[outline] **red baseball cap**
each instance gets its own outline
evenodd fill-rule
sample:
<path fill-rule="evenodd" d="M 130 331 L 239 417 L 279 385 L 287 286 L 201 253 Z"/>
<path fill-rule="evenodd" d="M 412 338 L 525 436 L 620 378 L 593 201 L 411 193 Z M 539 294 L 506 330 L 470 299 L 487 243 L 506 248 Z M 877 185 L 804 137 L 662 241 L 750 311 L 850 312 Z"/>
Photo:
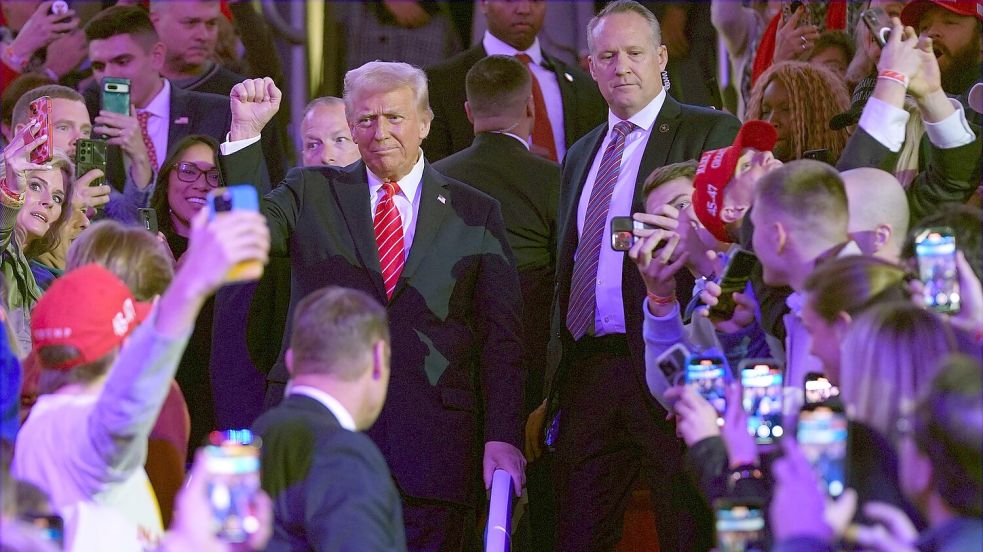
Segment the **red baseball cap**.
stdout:
<path fill-rule="evenodd" d="M 152 304 L 137 302 L 126 285 L 110 271 L 97 264 L 90 264 L 74 270 L 57 279 L 39 300 L 31 314 L 31 329 L 34 352 L 51 345 L 70 345 L 78 349 L 81 355 L 61 365 L 47 367 L 63 370 L 98 360 L 123 343 L 135 327 L 145 319 L 150 311 Z"/>
<path fill-rule="evenodd" d="M 758 120 L 751 120 L 743 124 L 731 146 L 706 152 L 702 154 L 694 179 L 693 206 L 698 219 L 719 241 L 732 242 L 726 231 L 724 222 L 720 217 L 723 205 L 723 191 L 733 178 L 738 161 L 744 148 L 752 148 L 761 151 L 771 151 L 777 140 L 777 132 L 769 122 Z"/>
<path fill-rule="evenodd" d="M 932 7 L 936 6 L 959 15 L 974 17 L 983 21 L 983 6 L 976 0 L 912 0 L 905 5 L 901 13 L 900 19 L 905 26 L 917 27 L 917 26 L 925 12 Z"/>

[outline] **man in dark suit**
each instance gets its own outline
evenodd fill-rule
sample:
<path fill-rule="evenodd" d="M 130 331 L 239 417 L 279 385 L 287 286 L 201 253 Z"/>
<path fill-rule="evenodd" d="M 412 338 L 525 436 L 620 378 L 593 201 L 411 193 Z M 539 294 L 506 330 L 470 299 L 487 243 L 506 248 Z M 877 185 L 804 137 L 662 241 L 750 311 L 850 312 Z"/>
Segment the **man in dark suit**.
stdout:
<path fill-rule="evenodd" d="M 362 432 L 375 422 L 385 402 L 390 374 L 390 341 L 385 309 L 368 294 L 334 286 L 314 291 L 296 306 L 291 345 L 284 358 L 291 375 L 290 391 L 283 402 L 257 419 L 253 429 L 262 439 L 262 487 L 274 499 L 274 534 L 267 551 L 395 551 L 407 549 L 399 496 L 380 451 Z"/>
<path fill-rule="evenodd" d="M 543 24 L 547 3 L 540 1 L 509 2 L 484 0 L 479 4 L 488 21 L 488 28 L 481 43 L 440 64 L 427 68 L 431 93 L 434 98 L 434 117 L 430 134 L 423 144 L 428 159 L 435 161 L 468 147 L 474 138 L 473 130 L 464 109 L 466 99 L 464 81 L 468 70 L 480 59 L 492 54 L 513 55 L 524 61 L 534 78 L 534 93 L 536 97 L 537 123 L 531 133 L 533 150 L 555 161 L 561 160 L 568 147 L 604 119 L 604 104 L 595 87 L 581 70 L 567 65 L 541 50 L 537 36 Z"/>
<path fill-rule="evenodd" d="M 712 543 L 711 515 L 681 471 L 681 447 L 663 409 L 648 392 L 645 377 L 642 310 L 646 297 L 645 286 L 627 256 L 610 248 L 610 220 L 643 210 L 643 182 L 656 167 L 699 157 L 702 151 L 730 145 L 739 127 L 738 119 L 711 109 L 682 105 L 666 95 L 660 75 L 668 62 L 657 19 L 636 1 L 620 0 L 608 4 L 589 24 L 590 70 L 610 108 L 608 123 L 593 130 L 571 148 L 565 161 L 560 195 L 557 269 L 547 383 L 549 401 L 531 415 L 526 434 L 539 438 L 545 417 L 554 430 L 548 431 L 556 451 L 554 459 L 558 514 L 557 551 L 612 550 L 620 537 L 623 514 L 635 480 L 641 476 L 650 487 L 661 550 L 708 549 Z"/>
<path fill-rule="evenodd" d="M 130 82 L 131 115 L 122 115 L 101 111 L 101 87 L 91 87 L 83 93 L 92 119 L 97 126 L 111 126 L 105 133 L 111 139 L 121 133 L 134 130 L 141 133 L 155 174 L 167 156 L 168 147 L 188 135 L 203 134 L 221 141 L 228 130 L 231 119 L 227 99 L 221 96 L 181 90 L 162 77 L 160 71 L 164 60 L 165 48 L 145 11 L 136 6 L 115 6 L 101 12 L 87 24 L 85 31 L 94 78 L 98 83 L 105 77 L 128 78 Z M 110 147 L 107 163 L 107 180 L 118 189 L 122 189 L 126 167 L 117 147 Z M 268 185 L 268 178 L 264 178 L 264 185 Z"/>
<path fill-rule="evenodd" d="M 530 152 L 527 138 L 531 133 L 536 115 L 530 74 L 523 64 L 511 56 L 492 55 L 479 60 L 468 72 L 466 81 L 467 99 L 465 109 L 474 126 L 475 139 L 470 147 L 434 163 L 434 167 L 442 174 L 469 184 L 501 202 L 509 243 L 516 257 L 523 302 L 523 326 L 524 364 L 528 375 L 525 392 L 525 413 L 531 412 L 542 401 L 544 365 L 549 334 L 550 304 L 554 279 L 556 243 L 556 213 L 560 182 L 560 167 L 555 163 Z M 554 525 L 551 513 L 551 486 L 545 462 L 529 466 L 530 550 L 550 550 Z"/>
<path fill-rule="evenodd" d="M 323 285 L 342 285 L 366 292 L 387 306 L 394 348 L 389 398 L 370 434 L 387 460 L 401 492 L 408 545 L 412 550 L 461 550 L 470 546 L 480 489 L 479 469 L 488 488 L 495 468 L 509 471 L 518 490 L 524 485 L 524 459 L 519 451 L 524 374 L 521 363 L 519 283 L 498 202 L 471 187 L 442 176 L 426 163 L 419 146 L 429 129 L 430 116 L 425 74 L 405 63 L 371 62 L 345 75 L 345 98 L 353 137 L 364 160 L 344 168 L 312 167 L 289 172 L 287 180 L 264 198 L 261 207 L 272 229 L 274 255 L 289 256 L 291 263 L 291 306 Z M 261 159 L 256 145 L 262 129 L 279 107 L 280 92 L 269 78 L 242 82 L 233 89 L 230 142 L 222 144 L 222 165 L 229 182 L 255 182 Z M 270 398 L 274 403 L 287 377 L 280 364 L 270 373 Z"/>

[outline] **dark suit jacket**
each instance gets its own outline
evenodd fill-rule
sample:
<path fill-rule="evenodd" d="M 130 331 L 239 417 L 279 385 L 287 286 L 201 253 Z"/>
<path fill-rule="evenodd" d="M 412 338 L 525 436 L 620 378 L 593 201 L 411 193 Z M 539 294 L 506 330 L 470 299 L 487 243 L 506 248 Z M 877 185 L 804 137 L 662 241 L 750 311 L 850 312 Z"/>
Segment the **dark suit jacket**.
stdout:
<path fill-rule="evenodd" d="M 574 343 L 571 335 L 565 326 L 575 254 L 578 242 L 577 210 L 588 173 L 608 130 L 605 124 L 598 127 L 579 141 L 568 151 L 564 164 L 558 217 L 559 223 L 557 267 L 557 282 L 554 297 L 547 379 L 547 391 L 552 395 L 557 389 Z M 644 210 L 643 182 L 654 169 L 665 165 L 698 158 L 702 152 L 731 145 L 741 123 L 733 116 L 716 110 L 681 104 L 668 95 L 655 121 L 640 163 L 631 213 Z M 646 295 L 646 288 L 633 262 L 625 254 L 622 290 L 627 336 L 632 364 L 642 386 L 646 386 L 644 378 L 644 344 L 642 336 L 643 302 Z M 555 397 L 551 397 L 551 408 L 557 408 Z"/>
<path fill-rule="evenodd" d="M 466 100 L 465 79 L 467 73 L 476 62 L 488 55 L 480 43 L 472 48 L 461 53 L 442 63 L 426 69 L 429 82 L 430 101 L 434 116 L 429 135 L 422 145 L 428 160 L 435 161 L 466 148 L 471 144 L 474 137 L 472 124 L 468 121 L 464 106 Z M 565 137 L 568 147 L 605 119 L 606 107 L 594 81 L 582 71 L 549 56 L 544 52 L 544 65 L 556 73 L 562 99 Z"/>
<path fill-rule="evenodd" d="M 937 210 L 946 203 L 965 203 L 973 194 L 979 185 L 981 172 L 981 150 L 983 143 L 979 127 L 970 124 L 976 136 L 975 142 L 955 148 L 943 149 L 935 147 L 926 136 L 920 143 L 919 173 L 907 190 L 911 225 Z M 869 167 L 878 168 L 893 173 L 899 154 L 892 152 L 859 126 L 848 141 L 836 165 L 837 170 L 842 171 L 856 168 Z"/>
<path fill-rule="evenodd" d="M 510 245 L 516 257 L 523 300 L 523 335 L 525 364 L 528 375 L 526 390 L 527 411 L 541 403 L 542 392 L 543 362 L 549 337 L 549 313 L 555 266 L 556 238 L 556 214 L 560 183 L 560 167 L 556 163 L 532 153 L 514 137 L 496 133 L 479 133 L 471 146 L 433 164 L 441 174 L 469 184 L 493 197 L 500 202 Z"/>
<path fill-rule="evenodd" d="M 220 143 L 224 141 L 231 123 L 231 112 L 228 98 L 213 94 L 186 91 L 171 85 L 170 116 L 168 136 L 168 149 L 172 148 L 176 143 L 186 136 L 200 134 L 210 136 Z M 113 186 L 122 192 L 125 176 L 122 153 L 119 147 L 110 146 L 108 150 L 107 167 L 107 179 Z M 92 121 L 94 121 L 101 108 L 101 94 L 99 86 L 91 86 L 82 93 Z M 157 160 L 162 163 L 168 152 L 156 152 Z"/>
<path fill-rule="evenodd" d="M 315 399 L 300 395 L 293 395 L 255 421 L 254 430 L 262 439 L 262 487 L 274 501 L 274 533 L 266 551 L 381 551 L 407 550 L 399 495 L 393 483 L 387 466 L 377 447 L 364 434 L 344 429 L 329 409 Z"/>
<path fill-rule="evenodd" d="M 498 202 L 469 186 L 444 177 L 428 165 L 424 171 L 413 245 L 391 301 L 387 301 L 375 242 L 365 164 L 359 162 L 346 168 L 316 167 L 290 170 L 286 180 L 261 201 L 272 235 L 272 256 L 289 256 L 291 263 L 291 310 L 307 293 L 332 284 L 365 291 L 388 308 L 392 347 L 392 371 L 388 399 L 380 417 L 369 433 L 382 450 L 402 491 L 411 496 L 472 504 L 481 471 L 481 452 L 484 441 L 503 441 L 521 448 L 523 371 L 521 361 L 519 313 L 521 305 L 518 278 Z M 222 169 L 232 182 L 255 182 L 261 157 L 255 144 L 222 159 Z M 271 381 L 285 382 L 288 378 L 281 362 L 270 374 Z"/>

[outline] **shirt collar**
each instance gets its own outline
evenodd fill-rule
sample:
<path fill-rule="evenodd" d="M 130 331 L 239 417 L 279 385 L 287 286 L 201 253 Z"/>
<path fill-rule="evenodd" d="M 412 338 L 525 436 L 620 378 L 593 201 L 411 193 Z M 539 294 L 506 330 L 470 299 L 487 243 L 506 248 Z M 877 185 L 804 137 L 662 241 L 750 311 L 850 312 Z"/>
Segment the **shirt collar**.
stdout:
<path fill-rule="evenodd" d="M 401 179 L 397 181 L 398 186 L 403 195 L 412 202 L 421 183 L 425 164 L 423 151 L 420 148 L 418 160 L 409 173 Z M 369 185 L 370 193 L 376 193 L 385 181 L 366 167 L 366 171 Z"/>
<path fill-rule="evenodd" d="M 527 50 L 518 50 L 492 35 L 489 31 L 486 30 L 483 38 L 482 43 L 487 55 L 502 55 L 513 56 L 519 53 L 524 53 L 528 55 L 534 64 L 542 66 L 544 59 L 538 36 Z"/>
<path fill-rule="evenodd" d="M 144 109 L 138 109 L 137 112 L 147 112 L 154 116 L 160 117 L 164 117 L 170 100 L 170 94 L 171 86 L 169 80 L 165 78 L 163 80 L 163 86 L 156 96 L 152 99 Z"/>
<path fill-rule="evenodd" d="M 527 140 L 515 134 L 510 132 L 500 131 L 493 131 L 490 133 L 505 135 L 513 138 L 517 140 L 528 150 L 530 149 L 529 142 L 528 144 Z"/>
<path fill-rule="evenodd" d="M 289 387 L 289 395 L 301 395 L 306 396 L 319 402 L 331 411 L 331 412 L 337 419 L 342 427 L 350 431 L 357 431 L 353 417 L 343 405 L 328 393 L 324 391 L 310 386 L 298 385 Z"/>
<path fill-rule="evenodd" d="M 654 126 L 654 123 L 660 112 L 666 98 L 666 92 L 664 88 L 652 101 L 641 110 L 627 120 L 647 132 Z M 608 132 L 610 133 L 616 124 L 622 121 L 619 117 L 609 110 L 608 121 Z"/>

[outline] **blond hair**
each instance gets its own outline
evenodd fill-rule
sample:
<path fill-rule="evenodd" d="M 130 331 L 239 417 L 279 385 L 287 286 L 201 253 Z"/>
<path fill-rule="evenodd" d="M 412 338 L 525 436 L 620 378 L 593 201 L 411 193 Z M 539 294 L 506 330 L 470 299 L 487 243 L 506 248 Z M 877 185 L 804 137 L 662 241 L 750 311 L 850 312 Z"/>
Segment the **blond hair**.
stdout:
<path fill-rule="evenodd" d="M 747 103 L 747 119 L 761 119 L 764 91 L 773 80 L 780 82 L 788 93 L 792 125 L 790 136 L 790 159 L 801 159 L 804 152 L 819 149 L 828 149 L 831 161 L 835 162 L 842 152 L 850 135 L 850 129 L 831 130 L 830 121 L 834 116 L 847 110 L 850 106 L 850 99 L 844 80 L 827 68 L 803 62 L 790 61 L 773 65 L 757 79 Z"/>
<path fill-rule="evenodd" d="M 141 227 L 123 225 L 111 220 L 103 220 L 92 225 L 73 243 L 68 252 L 66 262 L 66 271 L 93 263 L 103 266 L 123 281 L 138 301 L 147 301 L 160 294 L 166 289 L 174 275 L 173 263 L 164 245 L 156 237 Z"/>
<path fill-rule="evenodd" d="M 343 97 L 349 121 L 353 120 L 355 97 L 364 94 L 382 93 L 405 87 L 413 91 L 418 110 L 428 120 L 432 120 L 433 114 L 429 104 L 429 96 L 426 74 L 420 69 L 409 64 L 401 62 L 392 62 L 372 61 L 347 72 L 344 79 L 344 90 Z"/>

